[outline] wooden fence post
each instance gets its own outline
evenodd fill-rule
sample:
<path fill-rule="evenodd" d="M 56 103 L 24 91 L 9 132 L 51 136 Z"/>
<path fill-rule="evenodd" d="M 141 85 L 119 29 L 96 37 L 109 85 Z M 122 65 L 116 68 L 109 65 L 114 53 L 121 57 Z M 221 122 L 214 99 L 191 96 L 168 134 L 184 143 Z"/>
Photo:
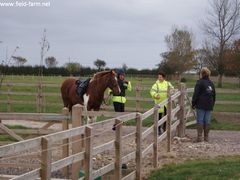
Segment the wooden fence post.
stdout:
<path fill-rule="evenodd" d="M 83 124 L 82 115 L 82 106 L 79 104 L 77 104 L 72 107 L 72 126 L 73 128 L 81 126 Z M 82 151 L 82 140 L 83 140 L 81 135 L 79 135 L 72 138 L 73 143 L 72 144 L 72 154 L 75 154 Z M 77 162 L 72 164 L 72 178 L 73 180 L 77 180 L 78 179 L 81 163 L 82 162 Z M 76 141 L 78 142 L 75 142 Z"/>
<path fill-rule="evenodd" d="M 142 121 L 141 114 L 139 113 L 137 113 L 136 118 L 136 178 L 137 180 L 141 180 L 142 178 L 142 173 L 141 175 L 142 167 Z"/>
<path fill-rule="evenodd" d="M 38 93 L 36 95 L 36 112 L 39 112 L 39 105 L 38 107 L 39 102 Z"/>
<path fill-rule="evenodd" d="M 180 137 L 184 137 L 185 135 L 185 108 L 184 101 L 186 93 L 186 87 L 184 83 L 180 83 L 179 87 L 178 88 L 181 93 L 181 94 L 178 99 L 178 104 L 179 102 L 180 109 L 177 115 L 179 120 L 180 120 L 180 122 L 177 129 L 178 133 L 179 138 Z"/>
<path fill-rule="evenodd" d="M 11 98 L 11 85 L 8 81 L 7 86 L 8 88 L 7 93 L 8 91 L 7 98 L 7 112 L 11 112 L 12 108 L 11 105 L 12 107 Z"/>
<path fill-rule="evenodd" d="M 92 127 L 87 126 L 85 130 L 86 137 L 85 150 L 85 165 L 84 163 L 85 171 L 85 177 L 84 179 L 88 180 L 92 180 L 92 162 L 93 146 L 92 129 Z"/>
<path fill-rule="evenodd" d="M 51 178 L 51 162 L 52 156 L 49 143 L 47 139 L 43 137 L 42 140 L 42 145 L 41 162 L 41 168 L 40 175 L 42 180 L 50 180 Z"/>
<path fill-rule="evenodd" d="M 139 84 L 137 84 L 135 89 L 136 93 L 135 91 L 136 95 L 136 112 L 140 112 L 140 102 L 139 98 L 141 97 L 141 93 Z"/>
<path fill-rule="evenodd" d="M 120 180 L 121 180 L 122 176 L 122 171 L 121 173 L 122 169 L 121 170 L 122 166 L 122 121 L 118 119 L 116 119 L 115 122 L 116 126 L 115 137 L 115 178 L 113 179 Z"/>
<path fill-rule="evenodd" d="M 68 157 L 69 155 L 69 138 L 63 140 L 62 154 L 62 158 Z M 65 131 L 63 130 L 67 130 L 69 129 L 68 118 L 66 118 L 62 120 L 62 130 Z M 69 167 L 67 166 L 63 168 L 63 172 L 64 176 L 68 177 L 69 173 Z M 68 108 L 64 107 L 62 110 L 62 114 L 65 116 L 68 116 L 69 115 L 69 111 Z"/>
<path fill-rule="evenodd" d="M 154 111 L 154 117 L 153 136 L 154 140 L 153 138 L 154 145 L 153 143 L 153 165 L 155 168 L 158 167 L 158 125 L 159 115 L 158 110 L 160 109 L 156 107 L 158 106 L 155 106 Z"/>
<path fill-rule="evenodd" d="M 167 94 L 168 98 L 167 111 L 167 121 L 166 125 L 167 131 L 167 152 L 170 152 L 171 150 L 171 120 L 172 116 L 171 118 L 172 108 L 172 101 L 170 91 L 170 87 L 168 86 Z"/>

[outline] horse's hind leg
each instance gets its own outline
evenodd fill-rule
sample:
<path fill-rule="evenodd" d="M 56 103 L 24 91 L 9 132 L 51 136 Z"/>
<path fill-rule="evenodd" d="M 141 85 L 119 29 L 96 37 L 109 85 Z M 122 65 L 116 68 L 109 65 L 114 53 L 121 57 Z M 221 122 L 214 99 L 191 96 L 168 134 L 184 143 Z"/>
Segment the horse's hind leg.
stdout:
<path fill-rule="evenodd" d="M 69 108 L 69 102 L 68 98 L 64 97 L 62 97 L 64 106 L 65 107 Z"/>

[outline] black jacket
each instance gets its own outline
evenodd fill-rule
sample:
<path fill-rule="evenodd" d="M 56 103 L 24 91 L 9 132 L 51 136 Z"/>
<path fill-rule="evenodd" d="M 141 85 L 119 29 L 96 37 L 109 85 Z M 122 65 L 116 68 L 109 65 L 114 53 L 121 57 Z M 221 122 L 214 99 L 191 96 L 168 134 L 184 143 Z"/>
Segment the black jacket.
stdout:
<path fill-rule="evenodd" d="M 124 85 L 124 81 L 119 79 L 118 80 L 118 84 L 121 91 L 119 94 L 113 94 L 113 96 L 121 96 L 125 97 L 125 91 L 127 88 L 128 87 Z"/>
<path fill-rule="evenodd" d="M 197 82 L 194 89 L 194 93 L 192 99 L 192 107 L 194 108 L 206 110 L 213 110 L 213 109 L 215 102 L 216 97 L 215 88 L 213 83 L 208 77 L 204 77 L 197 81 Z"/>

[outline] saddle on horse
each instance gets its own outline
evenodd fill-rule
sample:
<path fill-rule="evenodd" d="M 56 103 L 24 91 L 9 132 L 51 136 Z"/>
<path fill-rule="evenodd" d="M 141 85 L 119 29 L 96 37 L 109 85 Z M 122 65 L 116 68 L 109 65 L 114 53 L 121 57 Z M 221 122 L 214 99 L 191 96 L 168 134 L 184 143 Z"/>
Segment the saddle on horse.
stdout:
<path fill-rule="evenodd" d="M 91 79 L 92 78 L 89 78 L 83 81 L 79 80 L 76 80 L 75 84 L 77 85 L 76 90 L 77 95 L 81 97 L 82 99 L 83 97 L 83 96 L 86 92 L 89 82 Z"/>

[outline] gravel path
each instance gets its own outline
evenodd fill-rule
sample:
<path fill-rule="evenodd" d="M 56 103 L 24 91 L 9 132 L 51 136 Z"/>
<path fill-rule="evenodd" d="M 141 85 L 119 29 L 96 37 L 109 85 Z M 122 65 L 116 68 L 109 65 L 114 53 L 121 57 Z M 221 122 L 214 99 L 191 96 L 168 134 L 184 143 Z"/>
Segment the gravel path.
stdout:
<path fill-rule="evenodd" d="M 214 130 L 210 131 L 209 138 L 209 142 L 204 142 L 196 143 L 196 130 L 192 129 L 187 129 L 185 138 L 179 138 L 177 137 L 173 138 L 172 151 L 169 153 L 166 152 L 166 142 L 159 146 L 159 167 L 165 164 L 174 163 L 179 163 L 183 162 L 187 160 L 200 159 L 206 159 L 213 158 L 219 156 L 227 156 L 240 155 L 240 131 L 222 131 Z M 151 156 L 146 160 L 147 164 L 145 169 L 148 169 L 144 173 L 146 178 L 152 169 Z"/>
<path fill-rule="evenodd" d="M 174 137 L 172 145 L 172 151 L 169 153 L 166 152 L 166 143 L 164 140 L 159 146 L 159 167 L 165 164 L 174 163 L 180 163 L 192 159 L 201 159 L 212 158 L 218 156 L 223 156 L 240 155 L 240 131 L 218 131 L 214 130 L 210 131 L 210 140 L 207 144 L 206 142 L 196 143 L 196 130 L 190 129 L 186 129 L 186 137 L 182 138 Z M 94 146 L 99 145 L 114 139 L 116 133 L 111 129 L 112 125 L 110 124 L 101 128 L 95 129 L 94 134 Z M 109 163 L 114 161 L 114 150 L 110 150 L 98 155 L 93 158 L 94 162 L 93 168 L 98 168 L 108 164 Z M 40 163 L 35 155 L 35 157 L 23 158 L 17 158 L 9 160 L 4 161 L 0 161 L 0 163 L 12 163 L 33 164 L 32 168 L 33 167 L 38 167 Z M 20 174 L 27 171 L 31 169 L 23 166 L 19 167 L 15 167 L 9 168 L 0 166 L 0 174 Z M 136 145 L 135 143 L 135 139 L 132 135 L 132 137 L 124 140 L 123 149 L 123 153 L 124 155 L 130 152 L 134 151 Z M 152 154 L 148 154 L 143 160 L 144 165 L 143 172 L 145 179 L 152 169 Z M 123 135 L 130 133 L 135 131 L 135 127 L 123 126 Z M 37 122 L 28 123 L 30 122 L 17 122 L 25 126 L 25 125 L 33 127 L 39 127 L 40 124 Z M 151 134 L 147 139 L 143 141 L 143 146 L 145 147 L 150 144 L 152 138 Z M 135 161 L 131 161 L 127 165 L 129 171 L 135 168 Z M 54 159 L 59 159 L 60 151 L 54 151 Z M 57 172 L 53 174 L 56 177 L 61 177 L 61 173 Z M 54 126 L 54 129 L 58 129 L 62 126 L 59 124 Z M 11 124 L 15 123 L 12 121 L 7 121 Z M 110 174 L 109 177 L 104 179 L 109 179 Z"/>

